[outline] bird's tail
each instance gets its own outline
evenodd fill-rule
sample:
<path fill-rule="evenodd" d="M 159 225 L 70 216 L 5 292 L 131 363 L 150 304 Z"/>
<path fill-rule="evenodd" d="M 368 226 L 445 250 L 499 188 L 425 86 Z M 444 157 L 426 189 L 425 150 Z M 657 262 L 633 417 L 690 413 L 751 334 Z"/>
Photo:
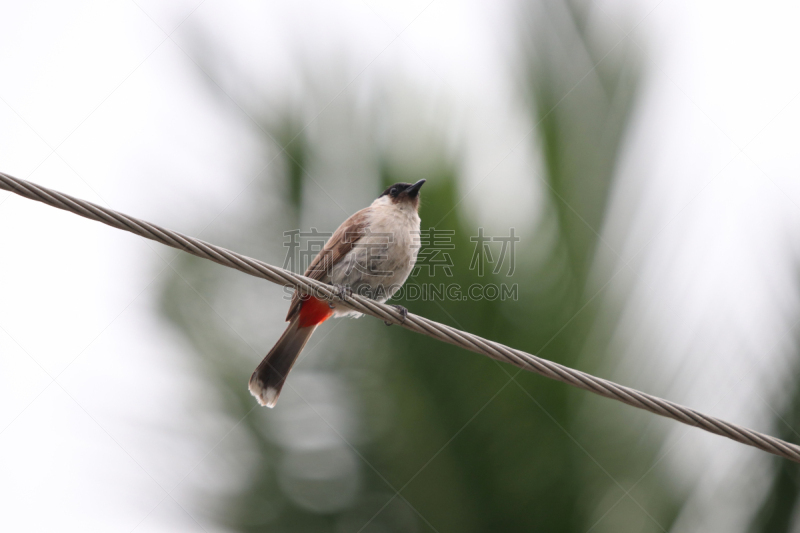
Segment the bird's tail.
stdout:
<path fill-rule="evenodd" d="M 249 390 L 261 405 L 273 408 L 277 402 L 281 389 L 290 370 L 310 337 L 316 328 L 316 325 L 300 327 L 300 318 L 298 314 L 291 322 L 276 344 L 258 366 L 249 381 Z"/>

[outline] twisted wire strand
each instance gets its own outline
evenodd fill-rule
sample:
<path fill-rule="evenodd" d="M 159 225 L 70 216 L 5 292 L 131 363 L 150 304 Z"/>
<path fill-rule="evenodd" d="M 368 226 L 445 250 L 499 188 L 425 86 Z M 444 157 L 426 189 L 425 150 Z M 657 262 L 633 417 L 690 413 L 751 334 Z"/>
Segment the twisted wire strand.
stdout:
<path fill-rule="evenodd" d="M 565 366 L 411 313 L 404 318 L 394 307 L 354 294 L 341 294 L 332 286 L 243 255 L 121 213 L 0 172 L 0 188 L 30 199 L 118 228 L 263 279 L 332 301 L 339 302 L 355 310 L 430 337 L 489 357 L 628 405 L 693 426 L 796 462 L 800 463 L 800 446 L 782 440 L 705 414 L 673 402 Z"/>

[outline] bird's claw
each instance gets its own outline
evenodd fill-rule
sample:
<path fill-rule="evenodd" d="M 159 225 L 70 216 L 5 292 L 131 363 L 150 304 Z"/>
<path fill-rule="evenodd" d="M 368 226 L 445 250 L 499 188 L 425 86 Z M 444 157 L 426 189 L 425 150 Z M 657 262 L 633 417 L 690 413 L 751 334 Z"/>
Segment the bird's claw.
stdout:
<path fill-rule="evenodd" d="M 400 305 L 393 305 L 393 306 L 402 316 L 401 324 L 404 323 L 406 318 L 408 314 L 408 310 L 404 307 Z M 384 323 L 388 326 L 394 325 L 393 324 L 393 323 L 389 321 L 384 321 Z"/>

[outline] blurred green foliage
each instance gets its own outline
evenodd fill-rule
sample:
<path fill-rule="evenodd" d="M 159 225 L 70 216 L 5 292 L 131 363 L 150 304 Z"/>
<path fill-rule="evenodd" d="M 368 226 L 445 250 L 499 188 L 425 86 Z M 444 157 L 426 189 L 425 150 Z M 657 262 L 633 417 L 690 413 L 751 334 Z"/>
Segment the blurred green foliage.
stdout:
<path fill-rule="evenodd" d="M 163 289 L 162 308 L 197 353 L 197 362 L 217 392 L 222 410 L 248 451 L 245 476 L 234 490 L 209 495 L 207 511 L 213 518 L 237 531 L 407 531 L 472 532 L 485 531 L 608 532 L 668 530 L 683 501 L 657 463 L 658 434 L 630 409 L 399 328 L 387 328 L 371 318 L 324 326 L 315 336 L 325 341 L 322 357 L 313 337 L 306 358 L 290 376 L 286 387 L 300 386 L 301 372 L 334 374 L 346 385 L 357 430 L 350 431 L 317 408 L 312 412 L 346 442 L 343 449 L 358 458 L 358 491 L 344 504 L 323 509 L 300 503 L 284 473 L 296 456 L 274 434 L 292 403 L 301 404 L 314 389 L 299 392 L 299 399 L 282 397 L 274 413 L 257 407 L 247 391 L 247 377 L 275 338 L 255 347 L 223 311 L 234 297 L 240 314 L 273 304 L 239 285 L 238 274 L 188 256 L 177 257 L 176 272 Z M 393 117 L 387 112 L 355 125 L 372 144 L 360 157 L 376 162 L 376 174 L 347 184 L 377 193 L 389 183 L 427 178 L 421 209 L 422 227 L 452 233 L 452 277 L 423 268 L 410 284 L 504 284 L 519 287 L 517 300 L 398 300 L 411 311 L 592 373 L 607 371 L 614 362 L 607 345 L 618 324 L 619 306 L 627 295 L 600 290 L 613 273 L 596 267 L 602 225 L 608 214 L 616 164 L 634 102 L 641 63 L 620 42 L 619 30 L 601 40 L 588 22 L 588 5 L 564 1 L 524 6 L 520 17 L 521 85 L 534 134 L 529 138 L 544 155 L 543 175 L 530 177 L 545 195 L 545 211 L 534 227 L 514 228 L 518 237 L 514 274 L 488 266 L 483 276 L 470 268 L 479 224 L 466 212 L 457 163 L 437 142 L 426 143 L 425 164 L 406 164 L 378 134 Z M 281 193 L 285 208 L 267 215 L 254 208 L 225 233 L 227 240 L 275 260 L 281 231 L 306 223 L 323 226 L 307 202 L 309 187 L 327 187 L 326 176 L 312 176 L 304 169 L 343 132 L 311 136 L 303 114 L 289 108 L 278 120 L 258 119 L 260 129 L 281 145 L 279 170 L 261 176 L 245 193 L 257 199 Z M 303 490 L 344 491 L 322 483 L 306 482 Z"/>
<path fill-rule="evenodd" d="M 796 530 L 796 512 L 800 503 L 800 465 L 777 457 L 769 457 L 772 469 L 770 482 L 764 495 L 763 500 L 754 515 L 749 528 L 750 533 L 788 533 Z M 789 442 L 797 442 L 800 436 L 795 428 L 800 427 L 800 383 L 797 370 L 785 373 L 788 379 L 779 391 L 789 391 L 788 400 L 782 409 L 775 413 L 773 424 L 777 429 L 776 436 Z M 794 346 L 796 353 L 790 354 L 790 361 L 800 361 L 800 340 L 795 336 Z"/>

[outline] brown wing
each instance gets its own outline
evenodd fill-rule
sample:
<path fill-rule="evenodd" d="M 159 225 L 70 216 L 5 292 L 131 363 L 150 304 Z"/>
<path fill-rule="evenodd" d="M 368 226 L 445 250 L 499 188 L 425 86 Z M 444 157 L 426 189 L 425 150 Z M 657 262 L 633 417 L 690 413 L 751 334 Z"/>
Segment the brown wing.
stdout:
<path fill-rule="evenodd" d="M 304 275 L 316 280 L 327 281 L 332 267 L 339 261 L 352 249 L 354 245 L 365 233 L 368 215 L 370 208 L 366 207 L 354 214 L 341 224 L 309 266 Z M 286 320 L 290 321 L 299 310 L 301 300 L 299 292 L 295 292 Z"/>

